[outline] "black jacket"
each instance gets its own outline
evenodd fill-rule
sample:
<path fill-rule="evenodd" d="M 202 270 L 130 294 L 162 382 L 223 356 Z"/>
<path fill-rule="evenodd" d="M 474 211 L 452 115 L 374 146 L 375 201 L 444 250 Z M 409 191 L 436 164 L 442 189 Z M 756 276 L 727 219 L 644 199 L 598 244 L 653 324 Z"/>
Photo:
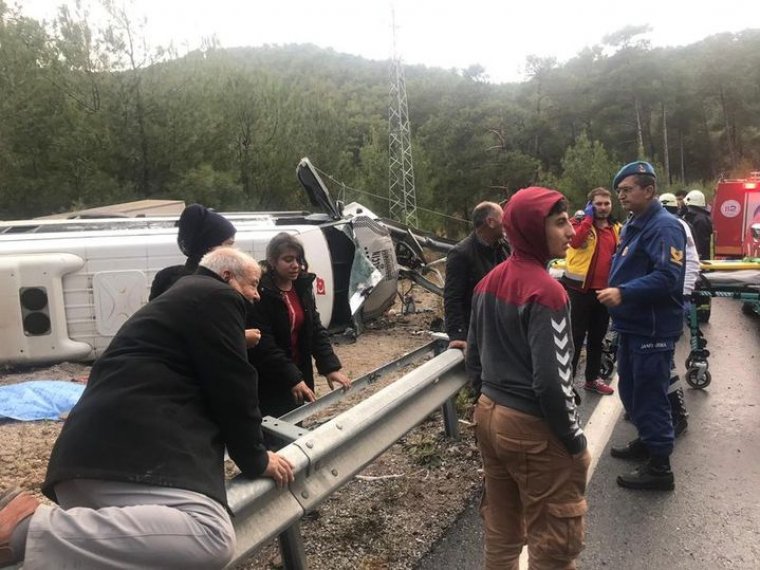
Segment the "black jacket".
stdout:
<path fill-rule="evenodd" d="M 148 301 L 151 301 L 167 290 L 178 280 L 182 277 L 193 274 L 197 270 L 198 262 L 188 259 L 185 265 L 177 265 L 164 268 L 157 272 L 152 283 Z"/>
<path fill-rule="evenodd" d="M 94 364 L 84 393 L 69 415 L 53 448 L 43 489 L 44 494 L 55 501 L 54 484 L 77 478 L 100 479 L 179 488 L 204 494 L 226 505 L 224 459 L 224 447 L 246 477 L 257 477 L 265 470 L 268 460 L 261 429 L 261 416 L 258 408 L 256 372 L 247 360 L 244 333 L 246 303 L 243 297 L 213 273 L 201 268 L 199 274 L 184 278 L 165 293 L 136 312 L 120 329 L 105 352 Z"/>
<path fill-rule="evenodd" d="M 298 336 L 298 347 L 299 361 L 294 363 L 288 312 L 280 291 L 275 285 L 270 272 L 265 272 L 259 287 L 260 301 L 250 308 L 246 328 L 257 328 L 261 330 L 261 339 L 257 346 L 248 350 L 249 360 L 257 367 L 259 378 L 259 396 L 262 415 L 278 417 L 297 407 L 290 390 L 302 380 L 313 390 L 314 382 L 312 359 L 314 359 L 319 373 L 325 375 L 341 368 L 341 364 L 334 352 L 326 330 L 321 324 L 314 297 L 312 285 L 315 274 L 303 274 L 293 283 L 304 311 L 304 321 Z"/>
<path fill-rule="evenodd" d="M 710 215 L 705 209 L 695 206 L 689 206 L 688 210 L 683 219 L 688 222 L 691 227 L 695 243 L 700 260 L 706 260 L 711 258 L 710 251 L 711 240 L 713 232 L 713 227 Z"/>
<path fill-rule="evenodd" d="M 458 243 L 448 254 L 446 262 L 446 276 L 444 290 L 444 308 L 446 332 L 451 340 L 467 340 L 473 290 L 479 281 L 492 269 L 507 258 L 509 254 L 509 250 L 505 242 L 499 242 L 493 246 L 484 245 L 473 231 L 469 236 Z"/>

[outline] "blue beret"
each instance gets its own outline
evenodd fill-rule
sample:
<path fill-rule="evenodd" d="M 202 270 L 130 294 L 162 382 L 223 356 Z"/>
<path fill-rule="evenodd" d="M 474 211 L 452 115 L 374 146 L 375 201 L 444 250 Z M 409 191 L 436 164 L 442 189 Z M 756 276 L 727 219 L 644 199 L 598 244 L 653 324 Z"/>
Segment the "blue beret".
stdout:
<path fill-rule="evenodd" d="M 612 186 L 613 190 L 617 189 L 619 183 L 628 176 L 640 174 L 646 174 L 656 178 L 656 175 L 654 169 L 650 163 L 643 161 L 636 161 L 625 165 L 618 172 L 613 179 Z"/>

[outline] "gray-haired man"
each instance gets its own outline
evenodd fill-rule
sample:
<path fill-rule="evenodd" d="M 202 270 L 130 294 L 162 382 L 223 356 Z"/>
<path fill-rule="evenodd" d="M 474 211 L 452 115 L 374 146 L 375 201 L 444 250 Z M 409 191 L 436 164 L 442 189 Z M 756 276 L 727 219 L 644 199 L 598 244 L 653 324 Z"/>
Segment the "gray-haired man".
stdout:
<path fill-rule="evenodd" d="M 446 279 L 444 289 L 444 303 L 445 325 L 450 341 L 449 347 L 465 349 L 467 340 L 473 291 L 478 282 L 494 267 L 506 259 L 509 254 L 509 250 L 506 244 L 501 223 L 502 208 L 494 202 L 480 202 L 472 212 L 473 232 L 460 242 L 448 253 L 446 263 Z"/>
<path fill-rule="evenodd" d="M 84 393 L 70 414 L 53 449 L 42 491 L 61 506 L 40 505 L 31 495 L 13 489 L 0 494 L 0 567 L 24 559 L 25 569 L 68 568 L 155 568 L 200 569 L 223 568 L 231 559 L 236 541 L 225 502 L 224 447 L 246 477 L 270 476 L 281 486 L 293 480 L 292 466 L 285 459 L 264 448 L 257 397 L 257 376 L 247 359 L 244 331 L 246 301 L 256 301 L 260 269 L 252 257 L 226 246 L 205 255 L 196 274 L 180 279 L 173 287 L 134 314 L 117 333 L 106 352 L 94 364 Z"/>

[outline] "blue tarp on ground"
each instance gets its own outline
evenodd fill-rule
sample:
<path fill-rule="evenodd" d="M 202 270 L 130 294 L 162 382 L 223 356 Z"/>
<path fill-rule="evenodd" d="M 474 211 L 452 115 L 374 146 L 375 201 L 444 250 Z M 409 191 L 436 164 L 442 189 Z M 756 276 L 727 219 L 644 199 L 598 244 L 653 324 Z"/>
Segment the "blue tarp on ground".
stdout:
<path fill-rule="evenodd" d="M 85 387 L 83 384 L 67 381 L 43 380 L 37 380 L 2 386 L 0 386 L 0 419 L 7 418 L 23 421 L 48 420 L 59 420 L 61 415 L 71 410 L 80 397 Z"/>

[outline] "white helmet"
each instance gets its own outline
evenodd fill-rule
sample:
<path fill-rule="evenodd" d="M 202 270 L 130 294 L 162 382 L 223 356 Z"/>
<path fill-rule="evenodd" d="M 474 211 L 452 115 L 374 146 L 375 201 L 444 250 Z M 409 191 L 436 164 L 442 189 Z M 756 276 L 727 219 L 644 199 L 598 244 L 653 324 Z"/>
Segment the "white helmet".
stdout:
<path fill-rule="evenodd" d="M 659 196 L 659 200 L 662 205 L 666 207 L 678 207 L 676 196 L 672 193 L 664 193 Z"/>
<path fill-rule="evenodd" d="M 699 190 L 694 189 L 688 192 L 685 197 L 684 201 L 687 206 L 697 206 L 702 208 L 706 207 L 706 202 L 704 194 Z"/>

